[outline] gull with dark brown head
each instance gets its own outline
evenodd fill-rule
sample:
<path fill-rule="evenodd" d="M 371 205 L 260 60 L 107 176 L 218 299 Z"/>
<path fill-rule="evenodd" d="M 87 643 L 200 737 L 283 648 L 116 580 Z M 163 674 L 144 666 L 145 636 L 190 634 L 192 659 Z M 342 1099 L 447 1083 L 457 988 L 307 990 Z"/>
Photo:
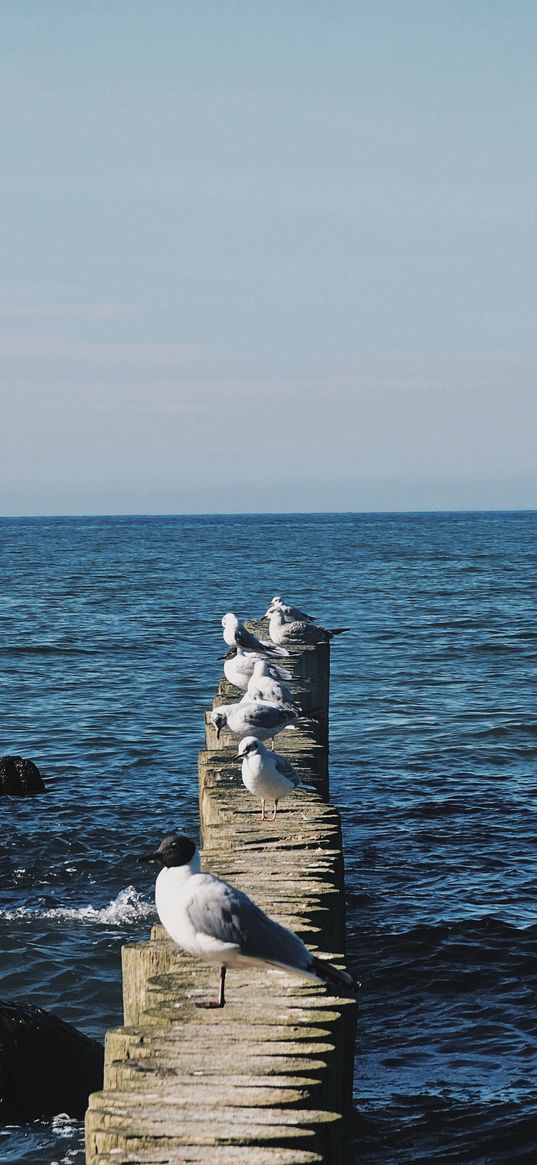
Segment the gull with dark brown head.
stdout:
<path fill-rule="evenodd" d="M 155 851 L 142 855 L 138 860 L 146 862 L 158 862 L 162 867 L 156 879 L 155 898 L 160 921 L 172 939 L 187 952 L 220 967 L 218 997 L 213 1001 L 197 1003 L 198 1007 L 221 1008 L 225 1005 L 224 983 L 227 969 L 244 965 L 276 967 L 308 979 L 321 982 L 348 994 L 356 989 L 351 976 L 312 954 L 298 936 L 270 917 L 243 892 L 213 874 L 201 872 L 198 852 L 194 841 L 180 833 L 166 837 Z"/>

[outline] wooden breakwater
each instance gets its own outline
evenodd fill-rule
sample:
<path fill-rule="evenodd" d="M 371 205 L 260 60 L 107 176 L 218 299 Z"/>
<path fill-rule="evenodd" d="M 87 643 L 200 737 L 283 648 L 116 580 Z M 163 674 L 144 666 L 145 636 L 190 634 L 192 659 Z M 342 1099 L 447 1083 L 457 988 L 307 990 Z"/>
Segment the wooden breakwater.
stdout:
<path fill-rule="evenodd" d="M 224 1010 L 199 1010 L 194 1003 L 215 993 L 216 970 L 180 951 L 159 924 L 154 926 L 150 941 L 126 945 L 122 950 L 124 1026 L 106 1034 L 104 1091 L 92 1095 L 86 1117 L 86 1165 L 210 1163 L 214 1165 L 347 1165 L 357 1005 L 353 999 L 333 996 L 327 988 L 275 969 L 247 968 L 229 971 Z M 292 649 L 289 664 L 304 707 L 315 710 L 315 719 L 303 729 L 279 733 L 275 746 L 291 760 L 312 789 L 297 791 L 280 805 L 276 821 L 260 821 L 259 806 L 243 787 L 238 763 L 232 760 L 238 741 L 225 729 L 218 740 L 211 722 L 206 722 L 206 749 L 199 755 L 199 799 L 203 866 L 243 889 L 271 915 L 300 934 L 309 947 L 343 968 L 345 945 L 344 878 L 340 822 L 336 809 L 328 801 L 328 701 L 329 645 Z M 214 705 L 240 698 L 242 694 L 222 679 Z"/>

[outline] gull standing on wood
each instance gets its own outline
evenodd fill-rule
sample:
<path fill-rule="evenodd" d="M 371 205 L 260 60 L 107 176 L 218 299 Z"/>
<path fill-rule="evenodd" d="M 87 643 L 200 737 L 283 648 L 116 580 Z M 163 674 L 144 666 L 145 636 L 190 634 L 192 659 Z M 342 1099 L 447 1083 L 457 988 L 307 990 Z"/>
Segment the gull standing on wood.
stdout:
<path fill-rule="evenodd" d="M 266 820 L 265 807 L 266 799 L 275 801 L 271 820 L 276 818 L 278 802 L 297 788 L 307 788 L 287 758 L 266 748 L 262 741 L 252 736 L 241 739 L 237 755 L 233 759 L 242 759 L 241 776 L 247 790 L 261 801 L 261 820 Z"/>
<path fill-rule="evenodd" d="M 275 735 L 303 718 L 295 708 L 285 704 L 277 704 L 255 700 L 247 696 L 235 704 L 222 704 L 210 712 L 210 721 L 216 729 L 217 739 L 219 739 L 222 729 L 226 726 L 233 734 L 242 738 L 249 735 L 254 735 L 260 739 L 273 739 Z"/>
<path fill-rule="evenodd" d="M 271 677 L 275 680 L 288 680 L 292 679 L 291 672 L 255 652 L 246 652 L 240 647 L 233 647 L 228 649 L 224 659 L 224 673 L 228 682 L 241 689 L 246 690 L 250 679 L 253 674 L 255 665 L 260 661 L 263 665 L 265 670 L 263 674 Z"/>
<path fill-rule="evenodd" d="M 270 606 L 276 607 L 282 611 L 286 622 L 301 621 L 314 623 L 315 619 L 294 606 L 287 604 L 282 596 L 274 596 L 271 600 Z"/>
<path fill-rule="evenodd" d="M 198 1007 L 222 1008 L 225 1004 L 224 987 L 227 968 L 245 964 L 276 967 L 316 981 L 336 986 L 347 993 L 357 989 L 351 977 L 328 962 L 314 957 L 299 937 L 264 913 L 246 894 L 212 874 L 200 872 L 200 862 L 195 843 L 183 835 L 170 835 L 164 839 L 156 851 L 140 856 L 139 861 L 158 861 L 163 867 L 157 877 L 155 891 L 156 905 L 161 922 L 172 939 L 186 951 L 220 967 L 219 993 L 216 1001 L 197 1003 Z"/>
<path fill-rule="evenodd" d="M 222 617 L 223 635 L 226 644 L 230 647 L 241 647 L 248 651 L 271 655 L 288 656 L 288 651 L 271 643 L 264 643 L 248 631 L 233 612 L 228 612 Z"/>
<path fill-rule="evenodd" d="M 301 713 L 302 709 L 300 703 L 295 700 L 293 694 L 287 685 L 275 679 L 269 674 L 265 661 L 261 660 L 255 663 L 252 675 L 248 683 L 247 689 L 248 695 L 255 699 L 276 703 L 288 704 Z"/>
<path fill-rule="evenodd" d="M 283 614 L 279 608 L 270 606 L 264 616 L 270 618 L 269 631 L 270 637 L 276 645 L 289 644 L 316 644 L 330 641 L 335 636 L 351 629 L 345 628 L 328 629 L 303 620 L 287 623 Z"/>

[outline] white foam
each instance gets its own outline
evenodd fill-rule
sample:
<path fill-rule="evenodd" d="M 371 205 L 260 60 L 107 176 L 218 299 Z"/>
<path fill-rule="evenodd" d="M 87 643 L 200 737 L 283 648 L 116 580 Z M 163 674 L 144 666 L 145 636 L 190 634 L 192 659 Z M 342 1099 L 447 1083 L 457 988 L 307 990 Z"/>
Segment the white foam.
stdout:
<path fill-rule="evenodd" d="M 66 1113 L 59 1113 L 52 1118 L 51 1127 L 53 1132 L 62 1137 L 69 1137 L 77 1127 L 77 1121 L 72 1118 Z"/>
<path fill-rule="evenodd" d="M 151 917 L 155 914 L 155 906 L 146 902 L 133 886 L 128 886 L 119 892 L 116 898 L 105 907 L 99 909 L 90 905 L 79 907 L 58 907 L 41 910 L 34 910 L 21 907 L 11 911 L 0 911 L 0 917 L 12 920 L 28 918 L 38 918 L 106 925 L 115 925 L 139 921 Z"/>
<path fill-rule="evenodd" d="M 51 1130 L 59 1139 L 70 1140 L 76 1139 L 77 1143 L 68 1148 L 64 1145 L 57 1145 L 56 1152 L 66 1149 L 65 1155 L 51 1161 L 49 1165 L 73 1165 L 77 1163 L 83 1165 L 85 1159 L 83 1147 L 80 1143 L 83 1127 L 82 1123 L 64 1113 L 60 1113 L 53 1117 L 50 1126 Z"/>

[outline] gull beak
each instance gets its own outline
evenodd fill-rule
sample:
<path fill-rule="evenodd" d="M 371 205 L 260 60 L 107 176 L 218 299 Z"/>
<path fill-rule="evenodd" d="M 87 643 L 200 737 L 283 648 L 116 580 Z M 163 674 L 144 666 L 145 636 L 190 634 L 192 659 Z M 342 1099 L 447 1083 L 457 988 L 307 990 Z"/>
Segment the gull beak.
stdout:
<path fill-rule="evenodd" d="M 136 860 L 140 863 L 145 862 L 162 861 L 161 855 L 158 851 L 138 856 Z"/>
<path fill-rule="evenodd" d="M 243 754 L 237 753 L 238 754 L 234 754 L 231 759 L 234 761 L 237 760 L 243 759 Z"/>

